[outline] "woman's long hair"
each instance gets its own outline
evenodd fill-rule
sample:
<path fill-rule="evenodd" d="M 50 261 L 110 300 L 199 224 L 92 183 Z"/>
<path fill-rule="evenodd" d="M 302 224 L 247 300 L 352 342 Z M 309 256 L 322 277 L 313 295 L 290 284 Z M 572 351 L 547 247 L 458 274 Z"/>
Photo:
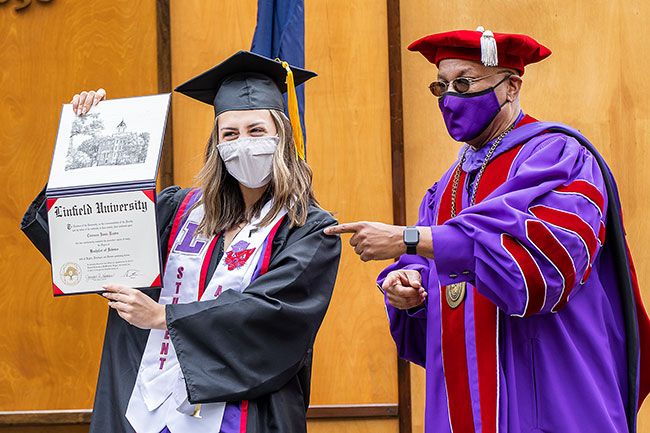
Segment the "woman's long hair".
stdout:
<path fill-rule="evenodd" d="M 306 163 L 298 157 L 295 147 L 290 123 L 285 114 L 277 110 L 269 110 L 278 131 L 279 143 L 273 156 L 272 171 L 272 178 L 261 198 L 247 212 L 238 181 L 228 173 L 217 148 L 218 142 L 218 127 L 216 118 L 206 151 L 206 162 L 197 177 L 197 182 L 203 193 L 201 199 L 196 205 L 203 204 L 205 213 L 197 231 L 203 235 L 210 236 L 232 228 L 244 222 L 249 222 L 258 215 L 266 202 L 272 198 L 273 206 L 260 223 L 260 226 L 267 226 L 283 208 L 287 209 L 287 217 L 291 227 L 305 225 L 310 204 L 317 204 L 312 187 L 312 171 Z"/>

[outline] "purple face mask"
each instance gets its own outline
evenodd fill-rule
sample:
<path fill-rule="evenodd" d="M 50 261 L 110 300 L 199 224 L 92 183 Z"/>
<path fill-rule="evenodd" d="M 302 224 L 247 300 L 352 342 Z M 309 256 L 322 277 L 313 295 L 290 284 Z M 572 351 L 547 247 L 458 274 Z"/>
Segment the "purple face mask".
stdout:
<path fill-rule="evenodd" d="M 479 92 L 462 94 L 450 92 L 446 93 L 439 98 L 439 107 L 442 113 L 446 127 L 451 137 L 455 140 L 461 142 L 467 142 L 479 136 L 495 118 L 507 101 L 502 104 L 499 104 L 495 89 L 506 80 L 510 77 L 508 76 L 492 87 Z"/>

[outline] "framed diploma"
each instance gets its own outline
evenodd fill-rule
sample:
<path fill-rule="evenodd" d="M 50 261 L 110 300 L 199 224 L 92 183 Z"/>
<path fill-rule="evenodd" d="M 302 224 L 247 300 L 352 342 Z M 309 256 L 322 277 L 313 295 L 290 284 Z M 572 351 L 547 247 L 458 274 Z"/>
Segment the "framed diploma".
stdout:
<path fill-rule="evenodd" d="M 63 106 L 46 195 L 50 238 L 53 291 L 55 296 L 102 292 L 105 283 L 121 284 L 137 288 L 161 287 L 161 263 L 156 216 L 156 180 L 170 99 L 170 94 L 157 95 L 104 101 L 85 116 L 75 116 L 69 103 Z"/>

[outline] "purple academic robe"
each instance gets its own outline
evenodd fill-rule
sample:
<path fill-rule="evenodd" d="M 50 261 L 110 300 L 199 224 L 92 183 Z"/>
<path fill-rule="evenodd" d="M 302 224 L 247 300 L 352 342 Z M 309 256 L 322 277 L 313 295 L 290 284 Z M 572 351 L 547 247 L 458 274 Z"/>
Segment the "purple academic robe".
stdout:
<path fill-rule="evenodd" d="M 458 190 L 458 216 L 450 218 L 450 188 L 459 160 L 426 192 L 420 207 L 418 225 L 432 227 L 434 260 L 415 255 L 405 255 L 379 275 L 379 285 L 390 271 L 401 269 L 418 270 L 429 296 L 425 304 L 410 310 L 397 310 L 386 301 L 391 333 L 396 343 L 399 356 L 426 368 L 425 432 L 429 433 L 510 432 L 627 432 L 634 429 L 629 427 L 629 386 L 623 306 L 616 277 L 614 251 L 605 241 L 608 200 L 603 174 L 593 153 L 570 134 L 546 131 L 550 124 L 520 117 L 520 124 L 501 141 L 479 185 L 493 185 L 477 195 L 477 204 L 469 207 L 471 185 L 491 145 L 467 153 Z M 467 293 L 463 304 L 452 310 L 445 297 L 445 285 L 466 281 Z M 636 414 L 638 367 L 633 377 L 634 409 Z M 631 366 L 640 367 L 636 357 Z"/>

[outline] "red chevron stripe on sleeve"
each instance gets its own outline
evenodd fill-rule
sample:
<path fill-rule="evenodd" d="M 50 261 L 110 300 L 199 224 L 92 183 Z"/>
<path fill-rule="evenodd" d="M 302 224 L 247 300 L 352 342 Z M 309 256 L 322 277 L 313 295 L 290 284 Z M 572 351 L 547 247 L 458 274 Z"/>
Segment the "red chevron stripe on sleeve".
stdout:
<path fill-rule="evenodd" d="M 601 246 L 605 243 L 606 228 L 604 223 L 601 219 L 600 224 L 598 236 L 598 240 Z"/>
<path fill-rule="evenodd" d="M 552 225 L 568 231 L 576 235 L 582 242 L 585 248 L 587 255 L 587 266 L 584 274 L 581 280 L 581 284 L 585 282 L 590 272 L 593 259 L 598 247 L 598 239 L 592 227 L 577 214 L 541 205 L 530 207 L 529 212 L 536 217 Z"/>
<path fill-rule="evenodd" d="M 555 192 L 565 194 L 576 194 L 582 196 L 596 206 L 602 216 L 604 212 L 605 201 L 603 196 L 599 189 L 593 184 L 585 180 L 577 180 L 567 185 L 563 185 L 554 189 Z"/>
<path fill-rule="evenodd" d="M 511 236 L 506 234 L 501 234 L 501 245 L 511 257 L 521 272 L 526 289 L 527 295 L 526 306 L 522 316 L 527 317 L 541 311 L 544 306 L 546 297 L 546 282 L 537 264 L 529 251 L 515 239 Z"/>
<path fill-rule="evenodd" d="M 552 307 L 551 311 L 556 312 L 566 304 L 570 293 L 575 283 L 575 269 L 573 261 L 568 252 L 545 224 L 540 221 L 534 220 L 526 220 L 526 233 L 529 240 L 548 260 L 560 275 L 563 281 L 563 286 L 557 303 Z"/>

